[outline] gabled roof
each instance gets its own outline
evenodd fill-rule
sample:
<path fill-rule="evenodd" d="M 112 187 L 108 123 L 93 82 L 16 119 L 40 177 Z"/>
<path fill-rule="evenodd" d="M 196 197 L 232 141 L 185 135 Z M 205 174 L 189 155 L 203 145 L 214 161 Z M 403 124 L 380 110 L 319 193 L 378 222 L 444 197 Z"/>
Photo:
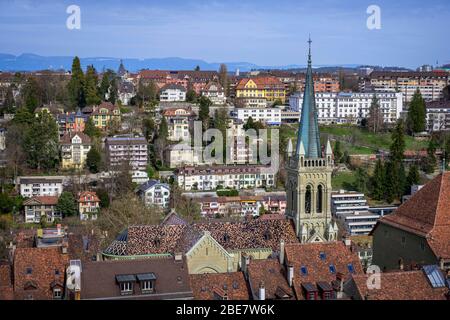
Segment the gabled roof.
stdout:
<path fill-rule="evenodd" d="M 242 272 L 230 272 L 232 273 L 209 274 L 194 274 L 190 275 L 190 281 L 195 300 L 212 300 L 223 299 L 225 295 L 230 300 L 249 300 L 249 292 L 248 287 Z"/>
<path fill-rule="evenodd" d="M 170 190 L 170 186 L 168 184 L 162 183 L 158 180 L 151 179 L 144 183 L 139 186 L 138 190 L 142 192 L 144 192 L 155 186 L 159 184 L 160 185 Z"/>
<path fill-rule="evenodd" d="M 363 274 L 363 270 L 358 256 L 356 252 L 352 252 L 343 242 L 325 242 L 321 243 L 287 244 L 285 247 L 285 252 L 286 264 L 294 267 L 294 276 L 293 280 L 296 293 L 298 299 L 302 299 L 302 283 L 311 283 L 315 284 L 319 282 L 325 282 L 330 283 L 336 279 L 336 276 L 339 272 L 344 278 L 349 277 L 352 273 L 357 274 Z"/>
<path fill-rule="evenodd" d="M 80 192 L 78 196 L 78 200 L 79 202 L 83 202 L 85 201 L 84 198 L 87 197 L 91 197 L 91 200 L 88 201 L 100 202 L 100 200 L 97 195 L 96 192 L 90 191 L 82 191 L 84 192 Z"/>
<path fill-rule="evenodd" d="M 351 279 L 344 285 L 344 290 L 346 291 L 355 292 L 353 298 L 359 299 L 376 300 L 446 300 L 445 294 L 448 292 L 448 288 L 433 288 L 422 270 L 418 271 L 407 271 L 380 273 L 380 288 L 369 289 L 367 283 L 369 275 L 363 274 L 353 275 Z"/>
<path fill-rule="evenodd" d="M 174 84 L 168 84 L 163 87 L 162 87 L 160 91 L 171 90 L 179 90 L 183 92 L 186 92 L 186 90 L 182 85 Z"/>
<path fill-rule="evenodd" d="M 383 223 L 415 234 L 426 238 L 429 245 L 437 257 L 446 259 L 450 258 L 450 172 L 446 172 L 440 174 L 418 191 L 408 200 L 401 205 L 395 212 L 380 219 L 377 225 Z"/>
<path fill-rule="evenodd" d="M 91 138 L 82 132 L 69 132 L 65 134 L 64 135 L 60 140 L 60 144 L 68 145 L 72 144 L 72 139 L 76 136 L 78 136 L 81 140 L 82 144 L 88 145 L 91 144 Z"/>
<path fill-rule="evenodd" d="M 56 196 L 36 196 L 25 200 L 23 203 L 23 205 L 34 205 L 38 204 L 47 205 L 56 205 L 58 202 L 58 197 Z"/>
<path fill-rule="evenodd" d="M 267 89 L 269 88 L 284 89 L 284 85 L 278 78 L 270 76 L 258 76 L 260 77 L 249 78 L 245 78 L 241 79 L 237 85 L 236 89 L 239 90 L 243 90 L 247 89 L 246 86 L 249 81 L 251 81 L 255 83 L 258 90 Z"/>

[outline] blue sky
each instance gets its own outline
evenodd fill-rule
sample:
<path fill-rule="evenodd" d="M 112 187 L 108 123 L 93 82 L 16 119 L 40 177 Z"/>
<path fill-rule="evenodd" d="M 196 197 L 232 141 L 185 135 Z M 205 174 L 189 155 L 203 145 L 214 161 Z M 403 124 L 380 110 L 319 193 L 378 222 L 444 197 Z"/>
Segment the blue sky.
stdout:
<path fill-rule="evenodd" d="M 66 1 L 46 0 L 0 0 L 0 52 L 13 54 L 32 53 L 43 55 L 78 55 L 82 57 L 100 56 L 130 58 L 178 57 L 202 59 L 211 62 L 245 61 L 263 65 L 305 64 L 308 33 L 313 37 L 313 64 L 339 64 L 360 63 L 414 67 L 424 64 L 450 63 L 450 2 L 446 0 L 381 0 L 258 0 L 164 0 L 91 1 L 77 0 Z M 66 25 L 66 9 L 71 3 L 81 7 L 81 30 L 67 30 Z M 366 27 L 367 7 L 374 4 L 381 8 L 381 30 L 370 30 Z"/>

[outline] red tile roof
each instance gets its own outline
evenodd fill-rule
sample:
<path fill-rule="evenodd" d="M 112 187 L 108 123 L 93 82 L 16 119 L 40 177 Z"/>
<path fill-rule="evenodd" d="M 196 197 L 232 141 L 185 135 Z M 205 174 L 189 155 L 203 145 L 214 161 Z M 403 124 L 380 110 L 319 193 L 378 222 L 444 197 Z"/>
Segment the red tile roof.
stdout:
<path fill-rule="evenodd" d="M 248 277 L 254 299 L 259 299 L 259 287 L 262 282 L 265 288 L 265 298 L 270 300 L 275 299 L 296 299 L 292 288 L 290 288 L 286 278 L 285 270 L 276 259 L 266 259 L 262 260 L 252 260 L 248 266 Z"/>
<path fill-rule="evenodd" d="M 78 202 L 100 202 L 100 200 L 97 195 L 96 192 L 88 191 L 82 191 L 84 192 L 80 192 L 78 196 Z M 85 199 L 85 198 L 89 198 L 90 196 L 90 200 Z"/>
<path fill-rule="evenodd" d="M 34 205 L 36 202 L 43 205 L 56 205 L 58 202 L 58 196 L 35 196 L 24 201 L 23 204 L 24 205 Z"/>
<path fill-rule="evenodd" d="M 425 237 L 430 247 L 438 258 L 450 259 L 450 171 L 439 175 L 417 192 L 407 201 L 400 206 L 395 212 L 380 219 L 378 224 L 384 223 L 420 236 Z"/>
<path fill-rule="evenodd" d="M 58 286 L 64 289 L 65 285 L 64 281 L 65 275 L 65 270 L 68 265 L 69 257 L 67 254 L 61 254 L 61 247 L 48 247 L 46 248 L 17 248 L 14 253 L 14 291 L 15 299 L 23 299 L 32 298 L 36 300 L 43 300 L 52 299 L 53 293 L 51 287 Z"/>
<path fill-rule="evenodd" d="M 294 266 L 294 275 L 293 279 L 294 287 L 298 299 L 303 299 L 302 288 L 302 284 L 309 283 L 326 282 L 330 284 L 336 280 L 336 275 L 341 274 L 345 280 L 351 273 L 348 266 L 352 264 L 354 274 L 363 274 L 362 267 L 358 256 L 356 252 L 352 252 L 343 242 L 327 242 L 323 243 L 287 244 L 285 248 L 286 266 Z M 301 267 L 306 267 L 306 275 L 301 272 Z M 334 265 L 334 272 L 331 272 L 330 265 Z"/>
<path fill-rule="evenodd" d="M 376 300 L 444 300 L 446 299 L 445 295 L 449 289 L 445 288 L 433 288 L 430 284 L 423 271 L 401 271 L 399 272 L 380 273 L 380 289 L 369 289 L 367 283 L 368 275 L 363 274 L 357 275 L 353 275 L 351 279 L 345 284 L 346 288 L 350 287 L 354 293 L 353 298 L 359 299 Z"/>
<path fill-rule="evenodd" d="M 81 132 L 69 132 L 65 134 L 64 135 L 60 140 L 60 144 L 72 144 L 72 139 L 76 136 L 78 136 L 81 140 L 83 145 L 84 144 L 91 144 L 91 138 L 85 134 Z"/>
<path fill-rule="evenodd" d="M 254 82 L 259 90 L 270 88 L 280 89 L 284 89 L 284 85 L 279 79 L 275 77 L 265 76 L 266 77 L 245 78 L 240 80 L 236 88 L 238 90 L 243 90 L 248 89 L 244 86 L 251 80 Z"/>
<path fill-rule="evenodd" d="M 224 299 L 225 294 L 228 300 L 249 300 L 249 290 L 243 274 L 242 272 L 230 272 L 232 273 L 209 274 L 194 274 L 190 275 L 191 286 L 195 300 L 217 300 Z"/>
<path fill-rule="evenodd" d="M 1 262 L 0 260 L 0 300 L 13 300 L 14 298 L 12 282 L 11 265 L 7 262 Z"/>

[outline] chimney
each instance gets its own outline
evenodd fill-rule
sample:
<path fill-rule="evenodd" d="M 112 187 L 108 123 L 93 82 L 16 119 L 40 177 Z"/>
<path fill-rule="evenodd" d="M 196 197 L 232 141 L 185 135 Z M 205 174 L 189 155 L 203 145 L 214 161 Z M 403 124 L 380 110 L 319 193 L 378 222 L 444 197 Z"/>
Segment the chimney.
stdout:
<path fill-rule="evenodd" d="M 259 300 L 265 300 L 265 288 L 264 283 L 262 280 L 259 285 Z"/>
<path fill-rule="evenodd" d="M 57 224 L 57 235 L 61 235 L 62 233 L 62 231 L 61 224 Z"/>
<path fill-rule="evenodd" d="M 287 269 L 287 280 L 288 282 L 290 287 L 294 286 L 293 285 L 294 268 L 292 265 L 289 265 Z"/>
<path fill-rule="evenodd" d="M 351 248 L 351 244 L 352 242 L 350 238 L 351 237 L 345 236 L 344 238 L 344 242 L 347 247 Z"/>
<path fill-rule="evenodd" d="M 404 265 L 403 260 L 404 259 L 400 258 L 398 264 L 399 262 L 399 268 L 402 272 L 404 269 Z"/>
<path fill-rule="evenodd" d="M 178 262 L 182 261 L 182 253 L 178 252 L 174 254 L 174 259 L 177 263 Z"/>
<path fill-rule="evenodd" d="M 283 265 L 284 263 L 284 255 L 285 247 L 285 243 L 283 239 L 282 238 L 280 242 L 280 246 L 279 259 L 280 265 Z"/>
<path fill-rule="evenodd" d="M 247 275 L 248 266 L 250 262 L 250 258 L 246 253 L 242 253 L 241 258 L 241 270 L 244 274 L 246 277 Z"/>

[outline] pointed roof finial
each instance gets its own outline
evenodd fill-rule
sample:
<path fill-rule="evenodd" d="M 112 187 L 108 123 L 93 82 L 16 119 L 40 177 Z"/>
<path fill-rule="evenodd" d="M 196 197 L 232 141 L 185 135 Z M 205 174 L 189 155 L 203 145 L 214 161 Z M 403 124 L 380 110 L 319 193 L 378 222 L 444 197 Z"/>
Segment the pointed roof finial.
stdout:
<path fill-rule="evenodd" d="M 309 49 L 308 60 L 308 64 L 311 64 L 311 44 L 312 42 L 310 34 L 309 36 L 309 41 L 308 39 Z"/>

